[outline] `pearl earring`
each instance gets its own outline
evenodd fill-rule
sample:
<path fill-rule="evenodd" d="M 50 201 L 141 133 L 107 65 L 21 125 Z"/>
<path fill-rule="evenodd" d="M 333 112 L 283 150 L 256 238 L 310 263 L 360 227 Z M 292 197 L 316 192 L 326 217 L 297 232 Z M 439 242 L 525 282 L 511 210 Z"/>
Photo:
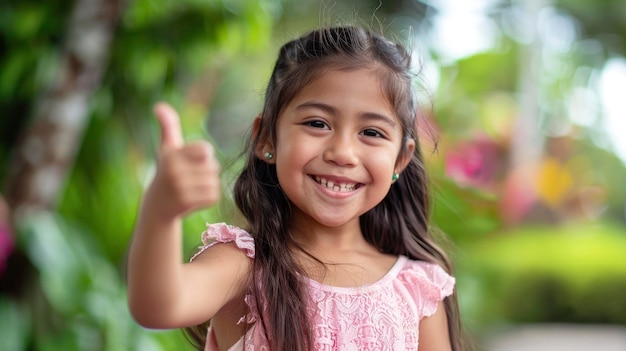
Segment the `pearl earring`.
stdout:
<path fill-rule="evenodd" d="M 273 154 L 270 152 L 268 151 L 264 153 L 264 156 L 269 160 L 271 160 L 273 158 Z"/>

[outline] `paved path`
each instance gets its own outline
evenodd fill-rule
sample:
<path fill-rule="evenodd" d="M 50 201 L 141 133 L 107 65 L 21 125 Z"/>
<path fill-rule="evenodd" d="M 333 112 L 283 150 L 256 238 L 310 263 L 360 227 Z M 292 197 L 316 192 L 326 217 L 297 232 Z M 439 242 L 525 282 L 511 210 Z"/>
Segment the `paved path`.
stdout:
<path fill-rule="evenodd" d="M 532 325 L 512 328 L 493 335 L 486 343 L 485 351 L 611 351 L 626 351 L 626 327 L 620 326 L 576 325 L 564 325 Z"/>

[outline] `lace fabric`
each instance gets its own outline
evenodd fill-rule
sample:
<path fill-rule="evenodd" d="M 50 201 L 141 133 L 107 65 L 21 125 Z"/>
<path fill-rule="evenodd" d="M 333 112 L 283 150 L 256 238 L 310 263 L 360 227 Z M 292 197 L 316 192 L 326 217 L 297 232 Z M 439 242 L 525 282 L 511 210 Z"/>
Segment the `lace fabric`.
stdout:
<path fill-rule="evenodd" d="M 373 284 L 359 287 L 337 287 L 325 285 L 309 279 L 309 313 L 313 330 L 315 350 L 324 351 L 338 350 L 345 351 L 402 350 L 416 350 L 419 342 L 419 320 L 435 313 L 439 302 L 453 292 L 455 280 L 436 264 L 411 260 L 404 256 L 399 256 L 396 262 L 386 275 Z M 192 259 L 210 247 L 218 243 L 233 242 L 246 253 L 248 257 L 254 258 L 254 241 L 250 234 L 240 228 L 221 223 L 208 225 L 202 236 L 203 245 Z M 267 342 L 264 337 L 265 333 L 254 325 L 258 317 L 259 310 L 251 296 L 246 296 L 245 301 L 250 308 L 250 315 L 242 317 L 239 322 L 253 324 L 246 334 L 229 351 L 244 350 L 248 351 L 267 350 Z M 205 351 L 216 351 L 217 347 L 213 331 L 209 329 Z"/>

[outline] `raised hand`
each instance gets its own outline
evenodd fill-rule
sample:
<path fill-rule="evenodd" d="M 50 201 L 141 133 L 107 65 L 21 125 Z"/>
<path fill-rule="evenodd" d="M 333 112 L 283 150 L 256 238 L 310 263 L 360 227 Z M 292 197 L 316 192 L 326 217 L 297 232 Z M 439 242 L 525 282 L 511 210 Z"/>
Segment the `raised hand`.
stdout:
<path fill-rule="evenodd" d="M 155 105 L 154 111 L 161 127 L 161 141 L 158 152 L 157 169 L 156 174 L 147 191 L 144 205 L 151 209 L 152 214 L 166 220 L 180 217 L 192 211 L 211 206 L 218 202 L 221 195 L 219 172 L 220 166 L 215 154 L 213 146 L 205 141 L 198 141 L 190 143 L 185 143 L 181 130 L 179 117 L 176 111 L 169 105 L 165 103 L 159 103 Z"/>

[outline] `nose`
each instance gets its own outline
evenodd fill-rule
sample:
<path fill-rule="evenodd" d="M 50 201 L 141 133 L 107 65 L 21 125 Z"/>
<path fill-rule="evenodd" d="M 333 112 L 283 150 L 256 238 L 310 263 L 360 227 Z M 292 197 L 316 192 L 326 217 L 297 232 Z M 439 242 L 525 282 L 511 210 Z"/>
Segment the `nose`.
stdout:
<path fill-rule="evenodd" d="M 357 164 L 359 159 L 358 156 L 358 142 L 356 136 L 349 135 L 348 133 L 335 133 L 333 136 L 326 140 L 327 145 L 325 147 L 323 156 L 324 161 L 335 164 L 339 166 L 353 166 Z"/>

